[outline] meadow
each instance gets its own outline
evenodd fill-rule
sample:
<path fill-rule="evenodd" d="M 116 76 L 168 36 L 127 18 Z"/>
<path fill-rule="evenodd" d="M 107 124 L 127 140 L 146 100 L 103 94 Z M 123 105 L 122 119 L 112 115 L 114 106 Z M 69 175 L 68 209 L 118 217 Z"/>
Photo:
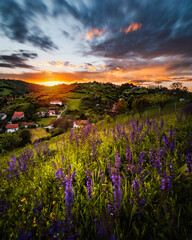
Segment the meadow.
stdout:
<path fill-rule="evenodd" d="M 102 121 L 98 126 L 89 124 L 81 128 L 73 130 L 57 137 L 53 138 L 48 142 L 40 142 L 0 156 L 1 167 L 0 178 L 1 183 L 0 196 L 0 239 L 7 239 L 148 239 L 190 239 L 192 235 L 192 122 L 192 106 L 188 105 L 179 113 L 160 118 L 147 118 L 137 119 L 133 118 L 121 124 L 117 121 L 113 126 Z"/>

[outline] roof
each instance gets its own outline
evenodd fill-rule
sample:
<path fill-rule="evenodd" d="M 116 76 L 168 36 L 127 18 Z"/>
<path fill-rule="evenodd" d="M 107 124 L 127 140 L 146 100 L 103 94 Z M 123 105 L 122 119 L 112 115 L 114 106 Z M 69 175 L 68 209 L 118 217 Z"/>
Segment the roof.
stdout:
<path fill-rule="evenodd" d="M 18 128 L 18 124 L 7 124 L 6 127 L 6 129 L 13 129 Z"/>
<path fill-rule="evenodd" d="M 52 103 L 63 103 L 61 101 L 57 100 L 53 101 L 50 102 Z"/>
<path fill-rule="evenodd" d="M 14 114 L 12 118 L 17 117 L 19 118 L 23 116 L 21 115 L 24 115 L 24 112 L 14 112 Z"/>
<path fill-rule="evenodd" d="M 0 113 L 0 117 L 5 116 L 3 115 L 7 115 L 4 113 Z"/>
<path fill-rule="evenodd" d="M 35 125 L 37 124 L 33 122 L 33 123 L 24 122 L 20 123 L 27 126 L 30 125 Z"/>
<path fill-rule="evenodd" d="M 50 109 L 49 112 L 55 112 L 57 110 L 53 109 Z"/>

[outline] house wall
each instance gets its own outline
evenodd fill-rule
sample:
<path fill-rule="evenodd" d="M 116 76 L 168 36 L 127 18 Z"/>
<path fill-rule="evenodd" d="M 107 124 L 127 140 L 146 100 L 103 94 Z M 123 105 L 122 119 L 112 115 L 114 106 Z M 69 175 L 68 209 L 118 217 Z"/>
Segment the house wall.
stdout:
<path fill-rule="evenodd" d="M 7 132 L 10 133 L 14 132 L 18 130 L 18 128 L 13 128 L 15 129 L 7 129 Z"/>

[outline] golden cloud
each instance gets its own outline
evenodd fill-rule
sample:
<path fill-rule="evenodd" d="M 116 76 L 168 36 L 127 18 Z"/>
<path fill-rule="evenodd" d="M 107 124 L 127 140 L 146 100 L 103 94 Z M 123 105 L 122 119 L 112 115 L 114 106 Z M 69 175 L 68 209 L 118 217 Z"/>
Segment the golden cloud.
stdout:
<path fill-rule="evenodd" d="M 134 22 L 130 24 L 129 27 L 128 27 L 124 29 L 122 27 L 120 28 L 120 32 L 125 32 L 127 34 L 130 32 L 136 31 L 142 27 L 142 25 L 143 24 Z"/>
<path fill-rule="evenodd" d="M 104 28 L 103 26 L 102 30 L 97 29 L 99 28 L 94 28 L 92 29 L 87 33 L 85 38 L 87 39 L 85 40 L 88 40 L 92 38 L 97 35 L 97 36 L 101 36 L 106 30 L 105 26 Z"/>

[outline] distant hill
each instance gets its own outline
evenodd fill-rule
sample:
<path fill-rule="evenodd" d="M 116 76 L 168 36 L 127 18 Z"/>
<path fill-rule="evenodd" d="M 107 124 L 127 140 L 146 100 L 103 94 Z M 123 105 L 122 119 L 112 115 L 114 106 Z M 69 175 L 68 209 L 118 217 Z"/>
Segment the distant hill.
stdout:
<path fill-rule="evenodd" d="M 41 85 L 29 83 L 23 81 L 17 80 L 10 80 L 0 79 L 0 97 L 4 97 L 9 95 L 13 95 L 26 94 L 32 92 L 39 92 L 47 89 L 47 87 Z"/>

